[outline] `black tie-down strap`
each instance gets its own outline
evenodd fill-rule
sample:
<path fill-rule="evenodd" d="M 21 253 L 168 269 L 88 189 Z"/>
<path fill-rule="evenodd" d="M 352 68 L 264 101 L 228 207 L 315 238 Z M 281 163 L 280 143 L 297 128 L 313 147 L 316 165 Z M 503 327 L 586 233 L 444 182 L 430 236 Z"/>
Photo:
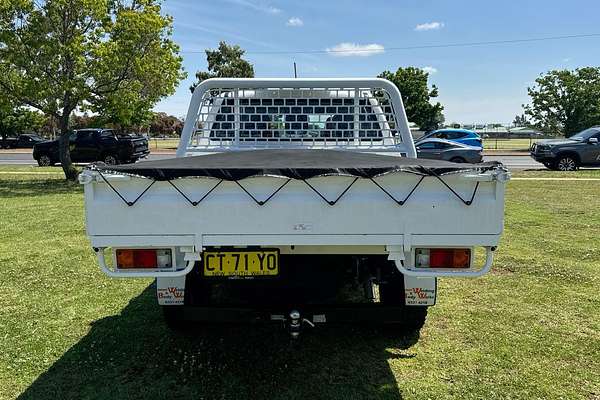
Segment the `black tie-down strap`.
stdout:
<path fill-rule="evenodd" d="M 354 184 L 358 179 L 356 176 L 353 180 L 345 190 L 334 200 L 329 200 L 306 180 L 302 181 L 308 186 L 317 194 L 328 204 L 332 206 L 336 204 L 343 196 Z"/>
<path fill-rule="evenodd" d="M 411 196 L 424 179 L 426 176 L 424 175 L 423 174 L 417 183 L 403 200 L 399 200 L 394 197 L 391 193 L 384 188 L 377 182 L 372 178 L 370 178 L 371 181 L 389 197 L 399 205 L 401 206 L 405 204 L 405 203 Z"/>
<path fill-rule="evenodd" d="M 223 179 L 220 179 L 215 185 L 198 200 L 196 201 L 192 200 L 178 187 L 170 180 L 166 181 L 181 194 L 191 205 L 195 207 L 196 206 L 200 203 L 214 191 L 223 181 Z"/>
<path fill-rule="evenodd" d="M 380 188 L 383 192 L 400 206 L 404 205 L 420 185 L 427 175 L 422 175 L 416 184 L 410 191 L 406 197 L 402 200 L 400 200 L 395 197 L 387 190 L 372 178 L 369 178 L 376 186 Z M 432 174 L 436 178 L 447 188 L 462 202 L 469 207 L 473 201 L 479 186 L 479 182 L 477 182 L 473 191 L 470 199 L 466 200 L 451 187 L 437 174 Z"/>
<path fill-rule="evenodd" d="M 423 174 L 413 188 L 412 188 L 404 199 L 398 199 L 381 185 L 373 178 L 369 178 L 377 187 L 396 203 L 401 206 L 405 204 L 421 184 L 427 176 Z M 195 207 L 210 195 L 224 180 L 222 178 L 198 200 L 192 200 L 177 186 L 170 180 L 166 181 L 189 203 Z M 311 184 L 306 179 L 301 180 L 322 199 L 331 206 L 335 205 L 350 189 L 358 179 L 356 176 L 352 181 L 339 195 L 335 200 L 329 200 Z M 288 184 L 292 179 L 287 177 L 286 181 L 264 200 L 259 200 L 253 195 L 237 180 L 233 181 L 258 205 L 263 206 Z M 127 200 L 105 177 L 99 170 L 98 172 L 100 176 L 125 204 L 132 206 L 153 186 L 156 180 L 154 180 L 132 201 Z M 431 174 L 438 180 L 448 189 L 463 203 L 468 206 L 472 204 L 479 186 L 479 182 L 477 182 L 473 191 L 470 199 L 466 200 L 450 186 L 437 174 Z"/>
<path fill-rule="evenodd" d="M 236 180 L 235 183 L 251 198 L 260 206 L 264 205 L 292 180 L 293 179 L 289 178 L 281 185 L 269 196 L 264 200 L 259 200 L 254 197 L 240 182 Z"/>
<path fill-rule="evenodd" d="M 100 171 L 97 171 L 104 181 L 123 201 L 123 202 L 129 206 L 133 206 L 154 184 L 157 180 L 152 180 L 152 182 L 132 201 L 130 201 L 124 198 L 125 197 L 119 193 L 116 189 L 105 177 Z"/>
<path fill-rule="evenodd" d="M 474 190 L 470 199 L 468 200 L 463 199 L 459 194 L 442 179 L 439 175 L 432 171 L 429 172 L 435 177 L 459 199 L 466 205 L 469 206 L 471 205 L 473 201 L 479 186 L 479 182 L 476 182 L 476 184 Z"/>

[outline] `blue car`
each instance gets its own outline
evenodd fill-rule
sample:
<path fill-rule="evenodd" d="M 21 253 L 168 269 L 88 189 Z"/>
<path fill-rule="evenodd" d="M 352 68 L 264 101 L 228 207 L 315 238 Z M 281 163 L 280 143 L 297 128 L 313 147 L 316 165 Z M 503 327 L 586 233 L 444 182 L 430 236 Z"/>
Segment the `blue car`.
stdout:
<path fill-rule="evenodd" d="M 427 134 L 415 141 L 415 144 L 423 140 L 428 139 L 443 139 L 467 145 L 477 147 L 483 148 L 482 140 L 480 136 L 473 131 L 468 130 L 464 129 L 457 129 L 450 128 L 446 129 L 441 129 L 433 131 Z"/>

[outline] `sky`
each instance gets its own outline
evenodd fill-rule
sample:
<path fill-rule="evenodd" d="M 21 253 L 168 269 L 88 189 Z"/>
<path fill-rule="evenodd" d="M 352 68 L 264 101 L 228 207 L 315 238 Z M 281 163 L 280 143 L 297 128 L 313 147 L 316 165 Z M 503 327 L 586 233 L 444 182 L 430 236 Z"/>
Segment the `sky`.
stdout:
<path fill-rule="evenodd" d="M 216 48 L 220 40 L 239 45 L 247 51 L 245 58 L 253 64 L 256 77 L 293 77 L 293 62 L 297 63 L 298 77 L 373 77 L 384 71 L 409 66 L 421 67 L 430 73 L 430 82 L 438 87 L 446 122 L 473 123 L 510 123 L 528 101 L 527 90 L 539 75 L 549 70 L 600 65 L 600 2 L 596 0 L 509 0 L 505 1 L 459 0 L 295 0 L 164 0 L 163 11 L 174 17 L 173 38 L 180 46 L 187 78 L 181 82 L 175 94 L 158 103 L 154 109 L 180 117 L 185 115 L 191 95 L 188 88 L 194 80 L 196 70 L 206 70 L 205 48 Z M 599 36 L 513 43 L 440 47 L 428 47 L 480 42 L 532 39 L 597 33 Z M 309 54 L 287 53 L 303 51 L 317 51 Z"/>

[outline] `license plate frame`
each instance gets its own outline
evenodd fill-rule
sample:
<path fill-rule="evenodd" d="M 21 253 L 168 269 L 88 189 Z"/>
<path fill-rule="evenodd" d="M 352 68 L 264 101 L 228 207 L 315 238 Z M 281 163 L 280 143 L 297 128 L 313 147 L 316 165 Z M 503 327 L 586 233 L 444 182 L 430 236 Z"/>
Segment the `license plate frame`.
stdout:
<path fill-rule="evenodd" d="M 281 272 L 280 259 L 280 250 L 276 248 L 238 249 L 225 248 L 223 249 L 208 249 L 202 252 L 202 276 L 211 279 L 271 279 L 279 277 Z"/>

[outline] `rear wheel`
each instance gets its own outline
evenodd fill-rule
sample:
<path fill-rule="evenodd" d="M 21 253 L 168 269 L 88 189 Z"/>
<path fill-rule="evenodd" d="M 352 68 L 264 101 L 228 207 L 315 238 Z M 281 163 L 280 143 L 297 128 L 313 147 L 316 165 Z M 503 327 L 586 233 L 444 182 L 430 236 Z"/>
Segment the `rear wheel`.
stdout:
<path fill-rule="evenodd" d="M 564 155 L 566 156 L 560 156 L 557 162 L 557 169 L 561 171 L 573 171 L 577 170 L 578 166 L 578 164 L 577 160 L 573 157 L 569 155 Z"/>
<path fill-rule="evenodd" d="M 105 164 L 110 165 L 117 165 L 119 164 L 119 160 L 118 159 L 115 155 L 109 154 L 108 154 L 104 156 L 103 161 Z"/>
<path fill-rule="evenodd" d="M 451 159 L 450 162 L 457 163 L 466 163 L 466 160 L 461 157 L 455 157 Z"/>
<path fill-rule="evenodd" d="M 50 166 L 54 164 L 51 159 L 50 156 L 46 155 L 40 155 L 37 161 L 39 166 L 41 167 Z"/>

